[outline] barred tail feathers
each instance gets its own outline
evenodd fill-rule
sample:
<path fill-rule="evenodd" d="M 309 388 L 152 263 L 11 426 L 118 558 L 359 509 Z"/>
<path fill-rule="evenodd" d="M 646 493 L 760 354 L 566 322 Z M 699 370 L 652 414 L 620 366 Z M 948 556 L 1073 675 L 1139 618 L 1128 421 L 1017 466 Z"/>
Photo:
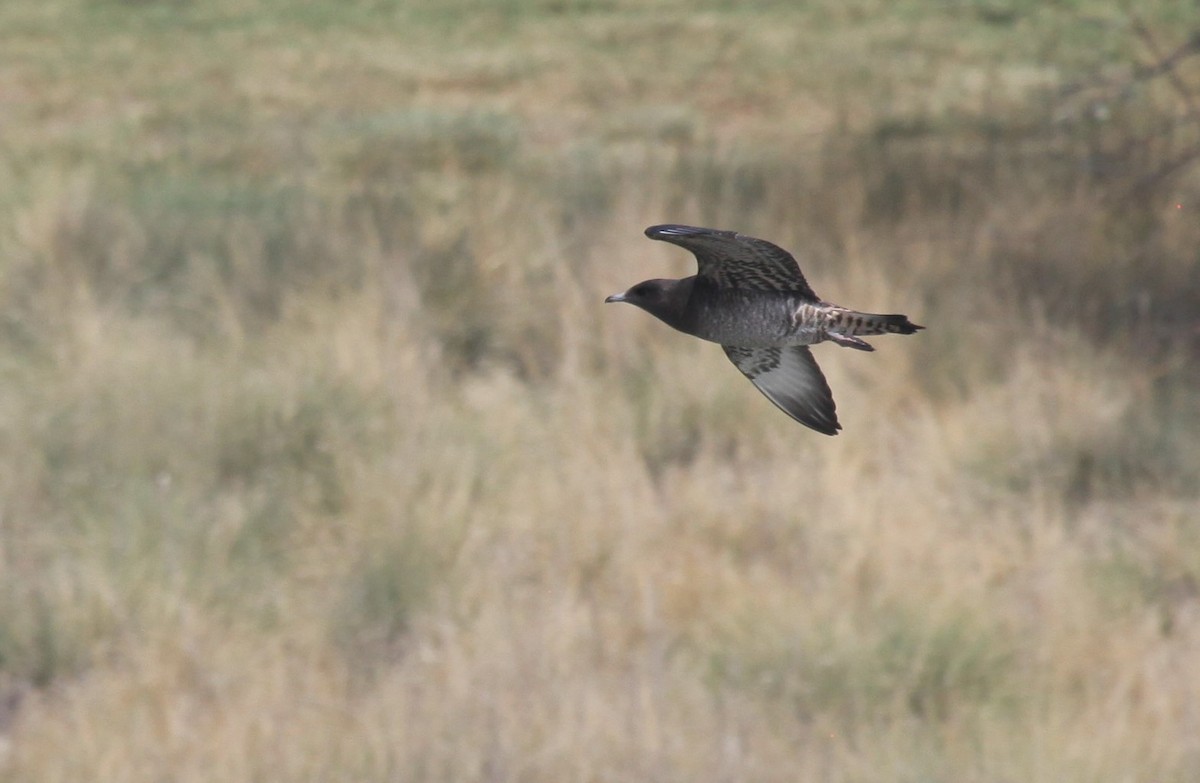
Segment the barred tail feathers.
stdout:
<path fill-rule="evenodd" d="M 848 310 L 838 312 L 828 328 L 830 332 L 836 332 L 844 336 L 869 336 L 887 334 L 912 334 L 925 327 L 912 323 L 904 314 L 874 314 Z"/>

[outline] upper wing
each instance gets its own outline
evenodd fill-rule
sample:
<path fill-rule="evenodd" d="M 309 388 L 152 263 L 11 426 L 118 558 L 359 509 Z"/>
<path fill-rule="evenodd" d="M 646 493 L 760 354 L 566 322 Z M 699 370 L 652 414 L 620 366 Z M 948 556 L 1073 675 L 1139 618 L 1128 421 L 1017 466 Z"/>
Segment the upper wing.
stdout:
<path fill-rule="evenodd" d="M 830 388 L 807 346 L 752 348 L 722 346 L 728 357 L 764 395 L 783 411 L 799 422 L 823 434 L 835 435 L 841 427 L 837 420 L 835 405 Z"/>
<path fill-rule="evenodd" d="M 708 279 L 720 287 L 759 290 L 793 292 L 816 302 L 818 298 L 807 283 L 797 263 L 791 254 L 770 242 L 734 232 L 679 225 L 658 225 L 646 229 L 645 233 L 650 238 L 674 243 L 691 251 L 697 258 L 700 277 Z"/>

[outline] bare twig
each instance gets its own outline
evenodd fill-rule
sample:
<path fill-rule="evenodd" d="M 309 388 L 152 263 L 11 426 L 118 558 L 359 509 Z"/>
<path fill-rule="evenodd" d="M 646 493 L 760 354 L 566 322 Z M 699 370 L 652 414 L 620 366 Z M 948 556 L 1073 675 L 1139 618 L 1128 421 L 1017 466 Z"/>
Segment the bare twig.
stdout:
<path fill-rule="evenodd" d="M 1153 65 L 1136 68 L 1133 75 L 1134 80 L 1148 80 L 1164 73 L 1169 82 L 1182 98 L 1188 110 L 1188 116 L 1193 119 L 1200 119 L 1200 113 L 1197 109 L 1197 103 L 1192 91 L 1184 82 L 1177 71 L 1177 65 L 1183 60 L 1192 55 L 1200 52 L 1200 31 L 1194 32 L 1187 40 L 1168 55 L 1163 56 L 1160 49 L 1148 27 L 1138 18 L 1134 18 L 1132 27 L 1156 61 Z"/>
<path fill-rule="evenodd" d="M 1179 74 L 1178 67 L 1185 60 L 1200 53 L 1200 30 L 1195 31 L 1181 44 L 1168 54 L 1164 55 L 1148 26 L 1137 16 L 1131 18 L 1130 25 L 1149 52 L 1153 60 L 1150 64 L 1135 66 L 1127 77 L 1119 79 L 1099 79 L 1074 83 L 1065 87 L 1060 93 L 1065 100 L 1087 93 L 1094 95 L 1098 93 L 1112 101 L 1120 102 L 1130 96 L 1136 86 L 1164 75 L 1183 99 L 1189 120 L 1200 122 L 1200 103 Z"/>

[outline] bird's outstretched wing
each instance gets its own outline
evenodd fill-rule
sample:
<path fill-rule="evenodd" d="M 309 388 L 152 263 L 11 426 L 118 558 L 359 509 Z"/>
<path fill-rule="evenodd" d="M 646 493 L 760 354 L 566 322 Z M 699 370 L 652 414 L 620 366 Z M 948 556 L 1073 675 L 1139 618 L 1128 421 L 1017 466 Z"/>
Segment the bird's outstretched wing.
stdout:
<path fill-rule="evenodd" d="M 700 279 L 706 279 L 722 288 L 791 292 L 815 302 L 819 300 L 806 281 L 797 263 L 791 254 L 771 242 L 730 231 L 669 224 L 648 227 L 645 232 L 649 238 L 670 242 L 691 251 L 698 261 Z"/>
<path fill-rule="evenodd" d="M 828 384 L 807 346 L 753 348 L 722 346 L 726 354 L 739 370 L 774 404 L 797 421 L 823 434 L 835 435 L 841 427 L 837 420 L 835 404 Z"/>

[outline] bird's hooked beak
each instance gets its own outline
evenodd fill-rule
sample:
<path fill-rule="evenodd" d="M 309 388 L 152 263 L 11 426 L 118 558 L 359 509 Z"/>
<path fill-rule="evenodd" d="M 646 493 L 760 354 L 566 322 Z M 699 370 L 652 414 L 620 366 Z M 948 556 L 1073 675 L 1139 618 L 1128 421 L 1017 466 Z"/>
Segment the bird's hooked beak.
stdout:
<path fill-rule="evenodd" d="M 607 297 L 604 301 L 607 303 L 617 303 L 625 301 L 625 293 L 618 293 Z"/>

